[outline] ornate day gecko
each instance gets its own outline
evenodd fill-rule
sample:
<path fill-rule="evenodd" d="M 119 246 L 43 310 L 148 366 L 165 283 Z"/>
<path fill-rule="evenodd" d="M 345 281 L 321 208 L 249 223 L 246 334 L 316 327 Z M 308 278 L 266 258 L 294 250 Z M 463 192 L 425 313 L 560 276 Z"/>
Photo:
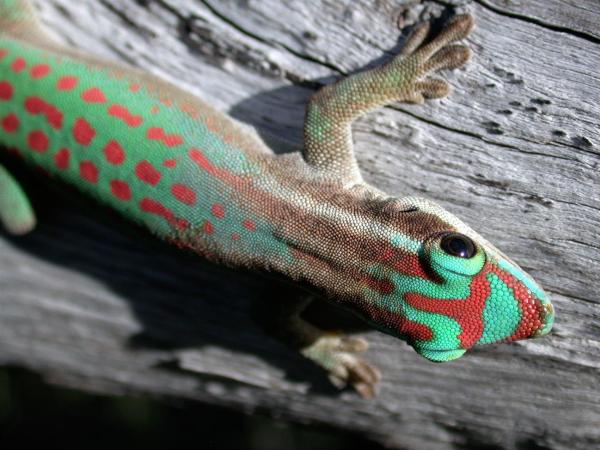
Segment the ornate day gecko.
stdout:
<path fill-rule="evenodd" d="M 3 149 L 100 202 L 170 243 L 226 265 L 283 275 L 317 296 L 353 312 L 376 329 L 406 340 L 422 357 L 438 362 L 456 359 L 475 345 L 511 341 L 547 334 L 553 325 L 553 310 L 546 294 L 523 270 L 464 223 L 431 201 L 419 198 L 392 198 L 363 181 L 354 153 L 350 124 L 360 115 L 396 100 L 414 103 L 445 96 L 450 91 L 445 81 L 426 77 L 437 70 L 461 67 L 470 58 L 469 48 L 453 43 L 470 35 L 474 21 L 470 15 L 456 15 L 433 37 L 428 24 L 417 26 L 399 55 L 379 67 L 349 76 L 316 92 L 308 103 L 304 127 L 304 145 L 301 153 L 276 155 L 257 136 L 231 118 L 171 84 L 139 70 L 99 59 L 57 44 L 41 28 L 25 0 L 0 0 L 0 143 Z M 371 396 L 380 377 L 378 370 L 359 357 L 368 344 L 362 339 L 321 331 L 299 316 L 309 301 L 308 293 L 301 301 L 282 301 L 284 312 L 277 317 L 286 341 L 323 368 L 338 385 L 351 384 L 361 395 Z M 32 206 L 16 179 L 0 165 L 0 218 L 8 231 L 19 234 L 33 230 L 35 219 Z"/>

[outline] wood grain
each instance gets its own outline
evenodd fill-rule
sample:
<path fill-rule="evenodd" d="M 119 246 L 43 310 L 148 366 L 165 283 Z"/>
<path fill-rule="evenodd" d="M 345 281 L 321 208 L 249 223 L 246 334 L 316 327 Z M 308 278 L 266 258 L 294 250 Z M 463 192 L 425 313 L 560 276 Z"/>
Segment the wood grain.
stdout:
<path fill-rule="evenodd" d="M 330 388 L 322 373 L 265 334 L 252 318 L 259 306 L 282 295 L 269 280 L 207 264 L 190 255 L 177 253 L 68 191 L 57 190 L 27 172 L 41 220 L 36 233 L 17 239 L 0 233 L 0 363 L 26 367 L 42 373 L 49 381 L 86 390 L 118 394 L 124 392 L 203 401 L 303 422 L 327 424 L 364 433 L 393 448 L 443 449 L 481 445 L 487 448 L 589 449 L 600 443 L 600 234 L 599 35 L 597 2 L 564 0 L 515 2 L 486 0 L 457 2 L 477 16 L 477 29 L 468 42 L 476 55 L 466 68 L 442 75 L 455 87 L 450 97 L 421 106 L 394 105 L 363 118 L 354 129 L 359 162 L 367 180 L 392 194 L 426 196 L 461 217 L 527 269 L 550 292 L 558 314 L 553 334 L 543 339 L 477 349 L 458 361 L 440 365 L 426 362 L 400 341 L 376 332 L 362 332 L 373 344 L 367 357 L 384 371 L 380 397 L 365 402 L 350 392 L 338 393 Z M 413 2 L 374 0 L 257 1 L 213 0 L 86 0 L 35 0 L 42 21 L 65 43 L 151 71 L 198 95 L 251 126 L 279 153 L 300 148 L 304 103 L 319 85 L 385 57 L 398 48 L 398 25 L 440 14 L 450 1 Z"/>

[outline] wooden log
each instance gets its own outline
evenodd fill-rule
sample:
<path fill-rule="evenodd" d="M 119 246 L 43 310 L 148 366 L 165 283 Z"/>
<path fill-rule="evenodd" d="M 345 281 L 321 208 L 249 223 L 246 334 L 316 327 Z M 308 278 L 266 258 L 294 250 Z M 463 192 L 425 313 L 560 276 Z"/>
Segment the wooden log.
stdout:
<path fill-rule="evenodd" d="M 361 432 L 393 448 L 436 449 L 481 445 L 487 448 L 589 449 L 600 443 L 600 236 L 599 63 L 598 2 L 565 0 L 518 2 L 483 0 L 464 3 L 477 18 L 477 29 L 468 42 L 476 55 L 466 68 L 442 75 L 455 87 L 450 97 L 421 106 L 394 105 L 363 118 L 354 129 L 359 161 L 367 180 L 388 193 L 427 196 L 461 217 L 527 269 L 551 294 L 558 315 L 553 333 L 544 339 L 477 348 L 459 361 L 437 365 L 420 358 L 404 343 L 375 331 L 361 333 L 373 344 L 367 358 L 384 371 L 380 397 L 366 402 L 351 392 L 339 393 L 329 387 L 323 373 L 264 333 L 253 319 L 257 305 L 278 299 L 272 281 L 218 267 L 172 250 L 75 195 L 50 187 L 28 172 L 41 222 L 35 234 L 16 239 L 0 233 L 0 364 L 14 364 L 37 371 L 54 383 L 113 395 L 125 392 L 202 401 L 309 423 L 329 425 Z M 237 1 L 233 0 L 86 0 L 35 0 L 41 19 L 64 43 L 153 72 L 198 95 L 251 126 L 279 153 L 299 149 L 305 102 L 318 86 L 397 50 L 398 25 L 437 15 L 449 2 L 296 0 Z"/>

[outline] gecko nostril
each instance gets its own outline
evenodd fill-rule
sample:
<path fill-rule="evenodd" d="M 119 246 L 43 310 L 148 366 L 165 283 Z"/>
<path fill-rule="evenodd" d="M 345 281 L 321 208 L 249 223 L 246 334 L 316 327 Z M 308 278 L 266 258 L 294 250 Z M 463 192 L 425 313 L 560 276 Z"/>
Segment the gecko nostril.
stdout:
<path fill-rule="evenodd" d="M 534 337 L 540 337 L 545 335 L 549 333 L 552 328 L 554 321 L 554 309 L 551 303 L 542 303 L 542 314 L 541 312 L 542 325 L 535 333 Z"/>

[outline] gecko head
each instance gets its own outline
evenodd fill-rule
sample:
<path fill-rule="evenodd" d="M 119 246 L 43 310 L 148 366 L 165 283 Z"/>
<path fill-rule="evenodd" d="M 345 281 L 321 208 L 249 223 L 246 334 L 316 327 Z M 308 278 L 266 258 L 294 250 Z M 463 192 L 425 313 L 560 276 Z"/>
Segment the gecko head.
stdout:
<path fill-rule="evenodd" d="M 512 341 L 541 336 L 548 333 L 552 327 L 554 316 L 552 305 L 542 288 L 522 269 L 461 221 L 437 205 L 426 200 L 409 198 L 402 200 L 403 204 L 410 203 L 413 208 L 405 208 L 395 219 L 402 222 L 395 235 L 390 233 L 385 253 L 373 267 L 373 274 L 381 281 L 376 286 L 386 286 L 372 296 L 375 300 L 367 310 L 368 320 L 378 325 L 382 331 L 404 338 L 419 354 L 432 361 L 441 362 L 458 358 L 474 345 Z"/>

